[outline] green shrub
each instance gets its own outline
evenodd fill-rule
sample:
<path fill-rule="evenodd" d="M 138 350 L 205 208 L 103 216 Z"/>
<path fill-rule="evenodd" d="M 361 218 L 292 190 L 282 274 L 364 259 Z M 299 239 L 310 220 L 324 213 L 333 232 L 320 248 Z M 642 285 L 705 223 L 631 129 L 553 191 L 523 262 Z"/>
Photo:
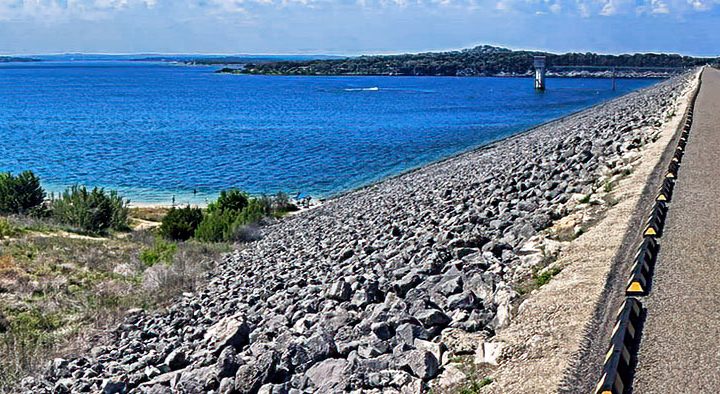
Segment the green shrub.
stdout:
<path fill-rule="evenodd" d="M 39 207 L 43 204 L 45 197 L 45 193 L 40 184 L 39 179 L 30 171 L 26 171 L 16 176 L 9 173 L 0 173 L 0 213 L 7 214 L 23 214 L 27 213 L 33 209 Z"/>
<path fill-rule="evenodd" d="M 195 233 L 196 229 L 203 219 L 203 212 L 198 208 L 191 208 L 189 205 L 184 208 L 172 208 L 163 219 L 160 228 L 160 233 L 163 237 L 174 240 L 179 240 L 183 241 L 192 237 Z"/>
<path fill-rule="evenodd" d="M 115 191 L 107 193 L 101 188 L 88 189 L 84 186 L 75 185 L 64 191 L 60 198 L 52 202 L 52 216 L 59 222 L 76 227 L 82 230 L 90 232 L 102 232 L 110 228 L 117 230 L 125 230 L 128 226 L 128 214 L 127 201 L 123 200 Z"/>
<path fill-rule="evenodd" d="M 195 232 L 195 238 L 201 241 L 208 242 L 220 242 L 230 240 L 233 229 L 235 220 L 239 214 L 234 211 L 215 211 L 213 212 L 209 212 L 198 226 Z"/>
<path fill-rule="evenodd" d="M 171 264 L 174 256 L 177 250 L 177 244 L 166 241 L 161 238 L 156 238 L 153 245 L 149 248 L 145 249 L 140 252 L 139 258 L 147 267 L 151 267 L 158 263 Z"/>
<path fill-rule="evenodd" d="M 273 215 L 274 200 L 267 196 L 242 200 L 247 195 L 237 190 L 230 191 L 221 193 L 219 199 L 208 206 L 208 213 L 198 227 L 195 233 L 195 238 L 201 241 L 208 242 L 239 241 L 245 241 L 256 238 L 258 232 L 244 227 L 257 223 L 264 218 Z M 230 204 L 230 201 L 238 202 Z M 237 209 L 240 205 L 243 209 Z"/>
<path fill-rule="evenodd" d="M 535 276 L 534 280 L 537 287 L 541 287 L 550 282 L 551 279 L 559 273 L 561 272 L 561 269 L 557 267 L 553 267 Z"/>
<path fill-rule="evenodd" d="M 472 380 L 459 390 L 459 394 L 479 394 L 482 388 L 493 383 L 493 378 L 486 377 L 481 380 L 472 379 Z"/>
<path fill-rule="evenodd" d="M 239 212 L 248 206 L 250 199 L 245 193 L 237 189 L 233 189 L 221 192 L 217 200 L 213 203 L 209 204 L 208 209 L 209 212 L 221 212 L 232 211 Z"/>
<path fill-rule="evenodd" d="M 606 180 L 604 184 L 603 190 L 607 193 L 611 192 L 614 188 L 614 184 L 609 180 Z"/>
<path fill-rule="evenodd" d="M 298 208 L 295 204 L 291 202 L 289 197 L 286 193 L 282 192 L 278 192 L 273 199 L 273 207 L 274 212 L 280 214 L 280 215 L 284 214 L 288 212 L 293 212 L 298 210 Z"/>
<path fill-rule="evenodd" d="M 0 239 L 4 238 L 5 237 L 12 237 L 16 235 L 20 232 L 20 230 L 9 222 L 8 220 L 4 218 L 0 218 Z"/>
<path fill-rule="evenodd" d="M 111 228 L 118 231 L 122 231 L 129 230 L 129 206 L 130 200 L 124 200 L 115 190 L 111 190 L 108 197 L 109 198 L 112 209 Z"/>
<path fill-rule="evenodd" d="M 252 198 L 240 190 L 234 189 L 221 192 L 217 200 L 208 206 L 207 213 L 195 230 L 194 235 L 196 239 L 206 242 L 217 242 L 234 241 L 245 242 L 255 240 L 259 238 L 260 233 L 255 225 L 268 217 L 298 209 L 291 203 L 287 194 L 279 193 L 273 197 L 263 195 L 259 197 Z"/>
<path fill-rule="evenodd" d="M 236 226 L 246 225 L 255 223 L 272 214 L 272 203 L 270 199 L 264 196 L 263 197 L 251 200 L 246 208 L 241 211 L 234 222 Z"/>

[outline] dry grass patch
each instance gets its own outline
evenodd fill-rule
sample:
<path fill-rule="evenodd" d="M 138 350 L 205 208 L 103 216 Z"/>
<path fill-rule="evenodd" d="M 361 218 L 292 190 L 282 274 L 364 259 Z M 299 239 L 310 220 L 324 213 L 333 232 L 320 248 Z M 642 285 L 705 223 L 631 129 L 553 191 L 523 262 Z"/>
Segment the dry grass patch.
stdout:
<path fill-rule="evenodd" d="M 0 393 L 11 392 L 19 379 L 36 371 L 50 359 L 65 352 L 89 346 L 88 338 L 118 324 L 127 310 L 137 308 L 149 310 L 161 308 L 172 298 L 186 291 L 195 291 L 203 282 L 221 254 L 230 250 L 229 244 L 202 244 L 195 242 L 170 243 L 158 240 L 153 230 L 145 230 L 102 237 L 89 237 L 68 233 L 62 228 L 39 220 L 10 218 L 12 225 L 19 229 L 19 236 L 9 239 L 0 239 Z M 169 245 L 161 258 L 148 262 L 146 256 L 158 247 L 158 241 Z"/>

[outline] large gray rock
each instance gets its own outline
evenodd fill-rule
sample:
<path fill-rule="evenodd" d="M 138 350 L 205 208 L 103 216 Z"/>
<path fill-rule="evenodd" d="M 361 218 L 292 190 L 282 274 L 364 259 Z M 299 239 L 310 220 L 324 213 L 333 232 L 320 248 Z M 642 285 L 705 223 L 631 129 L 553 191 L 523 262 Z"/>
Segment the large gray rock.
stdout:
<path fill-rule="evenodd" d="M 164 363 L 170 370 L 177 370 L 185 367 L 188 363 L 185 353 L 183 349 L 175 349 L 165 358 Z"/>
<path fill-rule="evenodd" d="M 349 378 L 346 369 L 349 363 L 344 359 L 328 359 L 316 364 L 307 371 L 306 375 L 313 386 L 315 392 L 338 392 L 345 391 L 348 385 Z"/>
<path fill-rule="evenodd" d="M 231 346 L 228 346 L 222 350 L 216 362 L 215 368 L 217 377 L 221 378 L 233 377 L 237 371 L 239 365 L 237 359 L 237 354 L 235 348 Z"/>
<path fill-rule="evenodd" d="M 339 301 L 349 301 L 352 294 L 352 290 L 350 284 L 349 284 L 343 280 L 339 280 L 332 285 L 328 291 L 327 298 L 332 299 Z"/>
<path fill-rule="evenodd" d="M 248 343 L 250 330 L 243 315 L 236 315 L 224 318 L 209 328 L 205 334 L 204 339 L 207 345 L 205 349 L 212 354 L 218 354 L 224 348 L 228 346 L 234 347 L 238 349 Z"/>
<path fill-rule="evenodd" d="M 425 309 L 416 314 L 415 316 L 426 328 L 436 326 L 444 326 L 448 324 L 453 320 L 441 311 L 436 309 Z"/>
<path fill-rule="evenodd" d="M 414 344 L 415 339 L 429 339 L 429 334 L 426 329 L 419 325 L 408 323 L 402 323 L 396 330 L 396 336 L 399 342 L 404 343 L 410 345 Z"/>
<path fill-rule="evenodd" d="M 220 381 L 216 369 L 212 366 L 206 366 L 208 367 L 193 368 L 187 367 L 182 373 L 176 386 L 176 391 L 189 393 L 198 392 L 207 392 L 216 389 L 219 385 Z"/>
<path fill-rule="evenodd" d="M 413 375 L 424 380 L 431 379 L 437 375 L 439 368 L 439 361 L 432 353 L 426 350 L 418 349 L 404 354 L 398 362 L 400 365 L 409 367 Z"/>
<path fill-rule="evenodd" d="M 278 360 L 273 353 L 269 352 L 260 355 L 254 360 L 250 361 L 239 367 L 235 376 L 235 390 L 241 394 L 248 394 L 257 392 L 263 384 L 268 382 L 273 375 L 275 366 Z"/>

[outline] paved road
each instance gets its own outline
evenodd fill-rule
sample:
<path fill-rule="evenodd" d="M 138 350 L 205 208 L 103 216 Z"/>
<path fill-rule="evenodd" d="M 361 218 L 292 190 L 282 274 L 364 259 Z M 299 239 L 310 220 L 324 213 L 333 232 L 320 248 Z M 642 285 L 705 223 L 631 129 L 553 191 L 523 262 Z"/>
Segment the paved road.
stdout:
<path fill-rule="evenodd" d="M 664 393 L 720 393 L 720 116 L 720 70 L 706 69 L 702 76 L 702 86 L 697 100 L 694 120 L 665 226 L 650 295 L 643 300 L 647 312 L 632 391 L 637 394 Z"/>

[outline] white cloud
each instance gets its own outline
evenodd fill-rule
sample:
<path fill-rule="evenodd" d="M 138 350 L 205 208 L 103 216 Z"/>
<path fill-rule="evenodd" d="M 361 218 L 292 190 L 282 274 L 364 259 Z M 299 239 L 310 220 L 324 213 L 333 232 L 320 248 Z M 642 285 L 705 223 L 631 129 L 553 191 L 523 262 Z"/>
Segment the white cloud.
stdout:
<path fill-rule="evenodd" d="M 661 0 L 652 0 L 651 3 L 651 12 L 654 14 L 668 14 L 671 12 L 670 11 L 667 4 Z"/>
<path fill-rule="evenodd" d="M 702 12 L 712 10 L 715 6 L 720 5 L 720 0 L 495 0 L 492 7 L 498 11 L 515 12 L 522 12 L 530 14 L 544 14 L 549 13 L 575 15 L 586 18 L 598 15 L 608 17 L 623 15 L 643 14 L 650 15 L 676 14 L 681 15 L 693 12 Z"/>
<path fill-rule="evenodd" d="M 111 18 L 115 13 L 132 12 L 136 13 L 165 11 L 189 14 L 195 16 L 209 15 L 219 17 L 229 17 L 255 14 L 259 8 L 278 8 L 303 7 L 311 9 L 326 9 L 343 7 L 344 11 L 356 7 L 367 9 L 384 9 L 388 8 L 413 9 L 451 8 L 470 11 L 503 12 L 521 13 L 532 15 L 562 14 L 586 18 L 594 16 L 638 15 L 685 14 L 692 12 L 705 12 L 711 10 L 720 4 L 720 0 L 0 0 L 0 20 L 24 20 L 33 19 L 45 21 L 79 19 L 94 19 Z"/>
<path fill-rule="evenodd" d="M 612 16 L 618 13 L 618 5 L 612 0 L 607 0 L 609 1 L 605 1 L 603 6 L 601 10 L 600 11 L 600 15 L 605 16 Z"/>

